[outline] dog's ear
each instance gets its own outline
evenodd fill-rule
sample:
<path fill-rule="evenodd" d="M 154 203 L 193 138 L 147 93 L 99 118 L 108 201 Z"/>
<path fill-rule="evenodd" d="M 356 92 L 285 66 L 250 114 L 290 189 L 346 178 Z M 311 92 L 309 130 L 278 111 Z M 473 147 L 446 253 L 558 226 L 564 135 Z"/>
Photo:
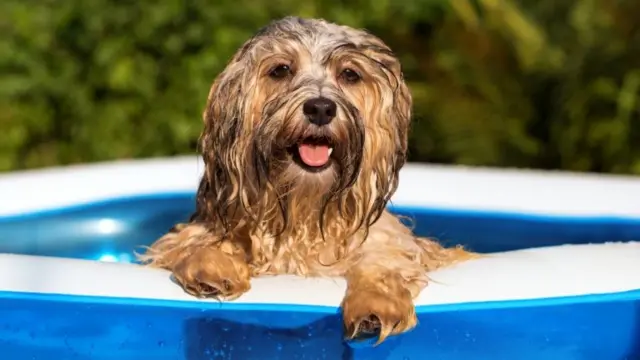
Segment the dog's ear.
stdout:
<path fill-rule="evenodd" d="M 205 172 L 198 191 L 196 213 L 192 218 L 223 227 L 219 230 L 228 231 L 234 227 L 234 219 L 240 203 L 243 175 L 244 161 L 246 150 L 246 144 L 249 140 L 247 135 L 244 131 L 245 111 L 244 98 L 242 94 L 246 86 L 246 73 L 244 69 L 244 60 L 239 51 L 230 62 L 222 73 L 218 75 L 211 87 L 203 115 L 204 129 L 200 138 L 200 149 L 205 165 Z"/>
<path fill-rule="evenodd" d="M 398 138 L 407 140 L 407 133 L 410 126 L 412 111 L 412 99 L 410 91 L 405 81 L 400 61 L 392 51 L 383 43 L 379 39 L 374 37 L 375 41 L 373 39 L 365 48 L 365 52 L 369 58 L 376 62 L 381 70 L 385 73 L 388 87 L 392 92 L 392 106 L 387 110 L 389 115 L 394 118 L 394 124 L 398 131 L 404 132 Z"/>
<path fill-rule="evenodd" d="M 410 90 L 405 81 L 400 60 L 386 44 L 378 37 L 369 33 L 365 33 L 361 44 L 362 52 L 370 59 L 375 62 L 378 68 L 384 73 L 383 80 L 384 84 L 378 84 L 385 87 L 383 93 L 388 93 L 391 101 L 382 103 L 384 108 L 378 110 L 382 112 L 381 116 L 386 117 L 390 121 L 389 127 L 393 129 L 396 152 L 397 152 L 395 162 L 399 162 L 395 166 L 402 167 L 406 159 L 408 143 L 408 134 L 410 127 L 412 112 L 412 98 Z"/>
<path fill-rule="evenodd" d="M 361 50 L 372 62 L 376 69 L 372 72 L 376 77 L 374 94 L 379 97 L 375 107 L 370 111 L 376 126 L 370 126 L 368 132 L 370 169 L 375 173 L 375 199 L 369 215 L 368 223 L 370 224 L 376 221 L 382 213 L 391 197 L 397 188 L 399 180 L 399 172 L 406 162 L 408 145 L 408 135 L 412 112 L 412 99 L 410 91 L 404 79 L 400 62 L 390 49 L 378 37 L 370 36 L 364 43 Z"/>
<path fill-rule="evenodd" d="M 393 66 L 392 72 L 395 82 L 393 89 L 393 104 L 389 112 L 392 121 L 395 125 L 396 135 L 396 173 L 404 165 L 407 156 L 408 142 L 408 137 L 410 128 L 412 112 L 412 98 L 410 90 L 405 81 L 399 62 L 396 59 L 397 66 Z"/>

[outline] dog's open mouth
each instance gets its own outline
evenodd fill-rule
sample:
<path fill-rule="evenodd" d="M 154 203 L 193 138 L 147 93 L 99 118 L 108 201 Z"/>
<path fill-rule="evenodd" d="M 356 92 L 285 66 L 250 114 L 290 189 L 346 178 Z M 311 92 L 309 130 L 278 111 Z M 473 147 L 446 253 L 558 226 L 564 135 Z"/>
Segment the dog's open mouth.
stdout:
<path fill-rule="evenodd" d="M 306 138 L 297 144 L 297 154 L 301 162 L 305 165 L 312 168 L 321 168 L 327 166 L 330 161 L 330 157 L 333 151 L 333 147 L 329 140 L 325 138 Z"/>

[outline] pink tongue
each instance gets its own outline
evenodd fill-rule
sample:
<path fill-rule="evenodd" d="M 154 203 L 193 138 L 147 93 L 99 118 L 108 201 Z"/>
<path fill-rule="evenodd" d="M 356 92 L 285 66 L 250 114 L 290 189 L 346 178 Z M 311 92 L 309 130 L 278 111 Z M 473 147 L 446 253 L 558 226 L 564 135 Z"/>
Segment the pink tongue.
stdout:
<path fill-rule="evenodd" d="M 319 145 L 301 144 L 298 145 L 299 153 L 301 159 L 306 165 L 315 167 L 319 167 L 325 165 L 329 160 L 329 147 L 326 145 Z"/>

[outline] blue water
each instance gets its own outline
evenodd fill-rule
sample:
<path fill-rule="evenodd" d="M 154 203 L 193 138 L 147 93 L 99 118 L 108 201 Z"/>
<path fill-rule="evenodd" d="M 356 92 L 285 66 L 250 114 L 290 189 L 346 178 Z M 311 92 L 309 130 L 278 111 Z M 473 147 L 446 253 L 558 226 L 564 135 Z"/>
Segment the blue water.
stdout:
<path fill-rule="evenodd" d="M 70 359 L 121 360 L 162 359 L 191 360 L 218 359 L 261 360 L 274 359 L 383 360 L 640 360 L 640 290 L 626 293 L 546 300 L 418 307 L 419 326 L 411 332 L 390 338 L 376 349 L 366 344 L 344 343 L 338 308 L 285 305 L 183 302 L 0 292 L 0 359 L 64 360 Z M 0 219 L 0 252 L 130 261 L 132 251 L 141 245 L 148 245 L 177 222 L 186 220 L 193 208 L 193 194 L 168 195 L 123 199 L 32 215 Z M 413 217 L 417 234 L 433 236 L 446 243 L 461 243 L 476 251 L 489 252 L 568 243 L 594 243 L 640 239 L 640 222 L 626 219 L 577 219 L 397 208 L 395 212 Z"/>
<path fill-rule="evenodd" d="M 180 194 L 169 194 L 121 199 L 22 216 L 0 218 L 0 252 L 93 259 L 108 257 L 128 261 L 133 251 L 143 245 L 149 245 L 168 230 L 173 224 L 186 220 L 194 208 L 193 193 Z M 392 208 L 393 212 L 411 217 L 417 234 L 433 237 L 448 245 L 462 244 L 477 252 L 492 252 L 562 244 L 576 244 L 640 240 L 640 219 L 636 220 L 617 218 L 570 218 L 531 216 L 526 215 L 420 209 Z"/>

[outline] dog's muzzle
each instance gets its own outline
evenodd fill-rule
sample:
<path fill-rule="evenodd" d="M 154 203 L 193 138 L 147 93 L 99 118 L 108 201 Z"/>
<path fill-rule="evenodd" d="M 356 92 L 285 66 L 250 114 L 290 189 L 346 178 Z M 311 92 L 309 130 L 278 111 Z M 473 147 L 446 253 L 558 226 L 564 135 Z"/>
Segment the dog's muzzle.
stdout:
<path fill-rule="evenodd" d="M 330 139 L 322 136 L 311 136 L 301 140 L 297 147 L 298 155 L 301 161 L 306 165 L 313 168 L 321 168 L 327 166 L 330 162 L 333 149 Z M 337 111 L 337 106 L 334 101 L 324 97 L 318 97 L 307 100 L 303 105 L 303 112 L 308 122 L 315 126 L 320 128 L 329 124 L 335 118 Z"/>

